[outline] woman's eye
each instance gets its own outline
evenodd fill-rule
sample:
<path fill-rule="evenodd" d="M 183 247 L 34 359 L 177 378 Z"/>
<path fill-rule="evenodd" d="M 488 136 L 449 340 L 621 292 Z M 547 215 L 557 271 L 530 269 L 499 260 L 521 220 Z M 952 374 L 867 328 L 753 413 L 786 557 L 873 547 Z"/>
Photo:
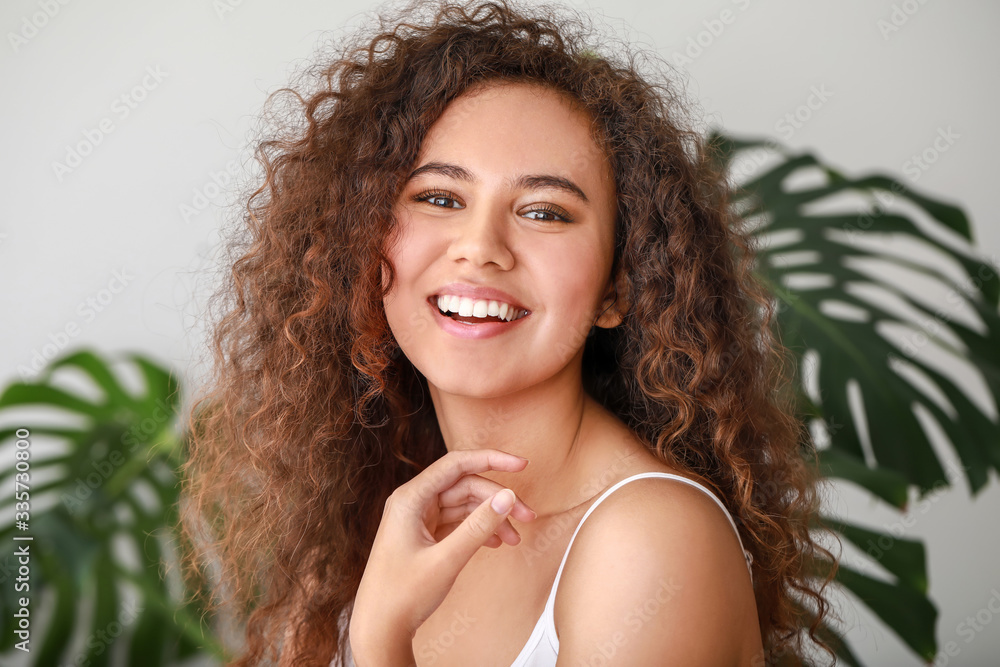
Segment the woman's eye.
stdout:
<path fill-rule="evenodd" d="M 558 222 L 567 223 L 572 222 L 572 218 L 563 211 L 547 207 L 541 207 L 526 212 L 526 214 L 533 213 L 539 213 L 553 217 L 558 219 L 546 218 L 530 218 L 532 219 L 545 222 Z"/>
<path fill-rule="evenodd" d="M 436 192 L 420 193 L 414 197 L 414 201 L 421 202 L 426 201 L 433 206 L 445 208 L 456 208 L 447 204 L 443 205 L 440 205 L 436 202 L 445 201 L 451 201 L 457 203 L 454 197 L 450 193 Z"/>

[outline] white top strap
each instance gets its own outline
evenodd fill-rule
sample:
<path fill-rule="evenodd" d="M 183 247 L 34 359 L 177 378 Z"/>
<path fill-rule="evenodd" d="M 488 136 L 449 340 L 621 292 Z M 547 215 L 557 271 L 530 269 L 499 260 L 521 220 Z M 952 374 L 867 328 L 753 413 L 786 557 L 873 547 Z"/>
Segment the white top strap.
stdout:
<path fill-rule="evenodd" d="M 671 473 L 657 472 L 645 472 L 630 476 L 618 482 L 605 491 L 588 509 L 575 529 L 557 572 L 549 602 L 554 603 L 555 593 L 569 553 L 578 532 L 586 520 L 602 501 L 623 485 L 634 480 L 651 477 L 659 477 L 676 480 L 690 485 L 703 491 L 720 507 L 732 526 L 744 555 L 747 566 L 752 580 L 752 555 L 743 546 L 738 529 L 732 517 L 726 507 L 712 491 L 698 482 L 688 478 Z"/>

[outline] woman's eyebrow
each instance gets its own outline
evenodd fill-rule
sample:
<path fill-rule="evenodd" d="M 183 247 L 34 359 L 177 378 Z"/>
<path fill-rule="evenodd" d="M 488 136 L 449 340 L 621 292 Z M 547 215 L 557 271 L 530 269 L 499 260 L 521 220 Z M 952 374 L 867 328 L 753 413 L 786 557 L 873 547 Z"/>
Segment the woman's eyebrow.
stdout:
<path fill-rule="evenodd" d="M 514 188 L 532 189 L 539 188 L 548 188 L 560 190 L 581 200 L 585 203 L 589 203 L 589 199 L 581 188 L 572 181 L 564 177 L 547 174 L 523 175 L 523 174 L 514 179 L 508 179 L 507 184 Z M 413 170 L 406 179 L 406 183 L 417 176 L 426 173 L 434 173 L 470 183 L 478 182 L 476 177 L 462 166 L 435 161 L 431 161 Z"/>

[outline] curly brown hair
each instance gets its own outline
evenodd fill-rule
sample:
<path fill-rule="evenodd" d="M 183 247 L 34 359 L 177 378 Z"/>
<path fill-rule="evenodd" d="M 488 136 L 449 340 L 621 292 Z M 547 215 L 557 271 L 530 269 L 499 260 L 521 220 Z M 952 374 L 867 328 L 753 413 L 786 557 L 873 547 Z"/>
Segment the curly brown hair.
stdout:
<path fill-rule="evenodd" d="M 381 12 L 379 22 L 336 45 L 336 57 L 322 57 L 290 87 L 271 94 L 264 117 L 276 126 L 255 146 L 263 182 L 248 195 L 227 246 L 233 270 L 212 303 L 220 307 L 212 336 L 213 372 L 192 407 L 182 509 L 184 536 L 193 546 L 186 571 L 194 580 L 214 572 L 205 603 L 232 611 L 245 641 L 233 666 L 277 660 L 288 623 L 294 629 L 294 665 L 346 664 L 348 616 L 389 494 L 447 452 L 423 379 L 396 346 L 383 309 L 382 269 L 393 275 L 384 247 L 394 228 L 392 208 L 428 130 L 453 98 L 486 81 L 529 81 L 572 96 L 591 116 L 614 171 L 618 201 L 613 268 L 629 295 L 629 309 L 619 327 L 593 329 L 586 337 L 583 366 L 585 390 L 624 422 L 660 460 L 712 485 L 738 523 L 741 539 L 753 558 L 753 578 L 760 630 L 768 660 L 804 660 L 806 636 L 832 655 L 822 621 L 833 612 L 823 594 L 836 569 L 836 559 L 815 540 L 819 499 L 811 439 L 799 416 L 789 355 L 772 330 L 775 305 L 753 272 L 755 248 L 747 226 L 731 211 L 727 182 L 705 140 L 689 124 L 679 93 L 663 79 L 643 73 L 627 43 L 602 51 L 585 16 L 550 4 L 522 7 L 501 0 L 471 4 L 417 3 Z"/>

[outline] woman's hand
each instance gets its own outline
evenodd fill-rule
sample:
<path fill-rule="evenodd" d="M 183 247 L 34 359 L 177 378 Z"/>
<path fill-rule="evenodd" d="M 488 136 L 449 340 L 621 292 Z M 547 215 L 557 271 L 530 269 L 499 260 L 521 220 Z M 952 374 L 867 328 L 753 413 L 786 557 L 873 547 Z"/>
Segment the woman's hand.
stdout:
<path fill-rule="evenodd" d="M 357 666 L 414 664 L 411 643 L 416 630 L 441 604 L 461 571 L 481 546 L 496 548 L 505 542 L 512 545 L 519 543 L 520 537 L 507 518 L 508 514 L 524 522 L 535 519 L 535 514 L 508 489 L 477 474 L 486 470 L 521 471 L 528 460 L 494 449 L 473 449 L 448 452 L 412 479 L 395 490 L 388 499 L 355 600 L 349 633 L 352 650 Z M 490 504 L 500 505 L 496 511 Z"/>

